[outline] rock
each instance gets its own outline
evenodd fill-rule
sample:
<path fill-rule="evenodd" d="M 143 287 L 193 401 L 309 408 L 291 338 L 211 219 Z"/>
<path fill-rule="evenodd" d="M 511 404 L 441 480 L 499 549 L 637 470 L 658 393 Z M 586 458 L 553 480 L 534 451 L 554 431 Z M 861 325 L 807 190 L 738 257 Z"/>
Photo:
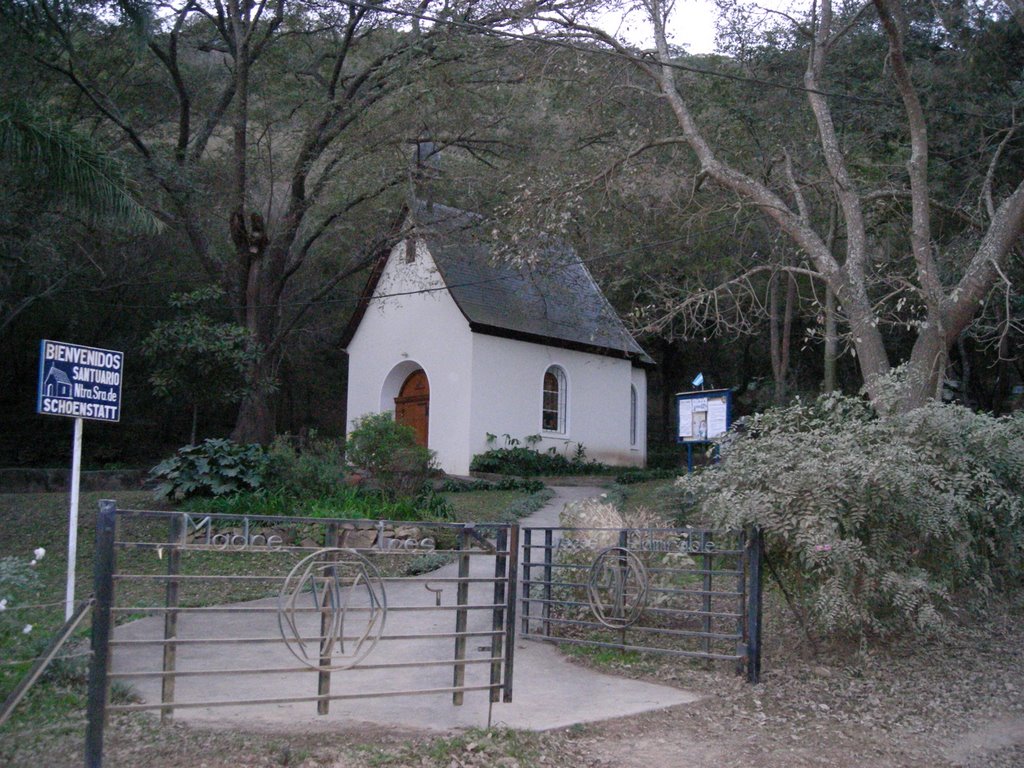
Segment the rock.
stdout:
<path fill-rule="evenodd" d="M 339 547 L 347 548 L 362 549 L 372 547 L 376 539 L 377 533 L 374 529 L 365 529 L 359 530 L 345 529 L 340 532 L 339 537 Z"/>

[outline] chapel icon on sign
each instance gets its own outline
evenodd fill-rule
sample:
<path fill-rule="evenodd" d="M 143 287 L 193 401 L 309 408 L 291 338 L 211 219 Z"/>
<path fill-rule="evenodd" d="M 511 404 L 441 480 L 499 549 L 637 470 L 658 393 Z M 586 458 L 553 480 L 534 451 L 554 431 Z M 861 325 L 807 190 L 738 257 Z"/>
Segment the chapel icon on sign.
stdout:
<path fill-rule="evenodd" d="M 46 397 L 61 399 L 72 399 L 72 384 L 65 372 L 51 364 L 43 383 L 43 391 Z"/>

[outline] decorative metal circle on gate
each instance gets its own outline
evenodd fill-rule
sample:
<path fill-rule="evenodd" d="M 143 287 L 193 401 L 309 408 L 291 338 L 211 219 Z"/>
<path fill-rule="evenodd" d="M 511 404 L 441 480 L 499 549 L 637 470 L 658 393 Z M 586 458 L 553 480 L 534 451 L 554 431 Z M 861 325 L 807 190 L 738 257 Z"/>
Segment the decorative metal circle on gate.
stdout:
<path fill-rule="evenodd" d="M 351 549 L 327 548 L 311 554 L 296 564 L 284 581 L 278 598 L 278 621 L 282 637 L 292 654 L 304 664 L 325 671 L 352 668 L 370 653 L 382 636 L 387 614 L 386 594 L 379 572 L 370 560 Z"/>
<path fill-rule="evenodd" d="M 609 547 L 600 551 L 590 567 L 587 589 L 591 610 L 598 621 L 611 628 L 620 629 L 630 626 L 639 619 L 647 602 L 648 576 L 643 562 L 631 551 L 622 547 Z"/>

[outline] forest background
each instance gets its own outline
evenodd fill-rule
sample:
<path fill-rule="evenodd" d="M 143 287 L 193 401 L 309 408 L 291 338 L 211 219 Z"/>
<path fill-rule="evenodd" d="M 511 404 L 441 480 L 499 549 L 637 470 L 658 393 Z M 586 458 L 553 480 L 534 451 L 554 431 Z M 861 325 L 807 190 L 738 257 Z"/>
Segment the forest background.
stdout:
<path fill-rule="evenodd" d="M 322 3 L 318 1 L 100 3 L 2 0 L 0 111 L 0 357 L 0 465 L 60 465 L 66 461 L 69 424 L 34 415 L 39 338 L 57 339 L 126 351 L 125 408 L 121 425 L 89 425 L 85 462 L 92 468 L 144 465 L 197 436 L 230 434 L 245 442 L 314 428 L 326 435 L 344 432 L 347 361 L 338 343 L 376 254 L 401 236 L 401 214 L 412 192 L 494 216 L 494 238 L 508 258 L 529 259 L 538 231 L 572 243 L 654 360 L 648 417 L 652 458 L 672 461 L 672 396 L 701 371 L 708 386 L 735 388 L 739 415 L 827 390 L 861 391 L 886 408 L 885 374 L 905 360 L 910 392 L 895 407 L 906 408 L 929 396 L 955 400 L 999 414 L 1020 406 L 1024 200 L 1024 6 L 1019 2 L 815 3 L 787 13 L 721 0 L 717 54 L 694 56 L 667 46 L 665 21 L 687 9 L 648 0 L 638 8 L 653 20 L 653 48 L 639 49 L 590 22 L 607 3 L 536 1 Z M 416 151 L 426 140 L 437 153 L 417 165 Z"/>

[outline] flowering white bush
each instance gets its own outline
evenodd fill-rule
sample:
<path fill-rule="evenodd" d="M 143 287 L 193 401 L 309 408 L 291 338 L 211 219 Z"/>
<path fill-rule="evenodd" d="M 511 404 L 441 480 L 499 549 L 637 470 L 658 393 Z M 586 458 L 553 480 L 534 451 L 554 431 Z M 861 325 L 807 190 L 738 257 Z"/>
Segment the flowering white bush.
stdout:
<path fill-rule="evenodd" d="M 757 524 L 764 530 L 770 558 L 784 580 L 822 630 L 864 635 L 909 629 L 940 632 L 951 592 L 964 590 L 983 595 L 1019 580 L 1024 559 L 1024 414 L 998 419 L 955 406 L 930 405 L 906 414 L 878 418 L 861 400 L 832 396 L 815 403 L 774 410 L 750 419 L 743 430 L 728 440 L 720 464 L 678 482 L 694 513 L 725 529 Z"/>
<path fill-rule="evenodd" d="M 27 603 L 30 596 L 37 593 L 38 575 L 34 567 L 46 555 L 45 548 L 39 547 L 33 551 L 34 558 L 30 560 L 23 557 L 7 556 L 0 559 L 0 636 L 20 633 L 26 636 L 32 632 L 33 624 L 25 622 L 25 616 L 18 611 L 19 605 Z"/>

